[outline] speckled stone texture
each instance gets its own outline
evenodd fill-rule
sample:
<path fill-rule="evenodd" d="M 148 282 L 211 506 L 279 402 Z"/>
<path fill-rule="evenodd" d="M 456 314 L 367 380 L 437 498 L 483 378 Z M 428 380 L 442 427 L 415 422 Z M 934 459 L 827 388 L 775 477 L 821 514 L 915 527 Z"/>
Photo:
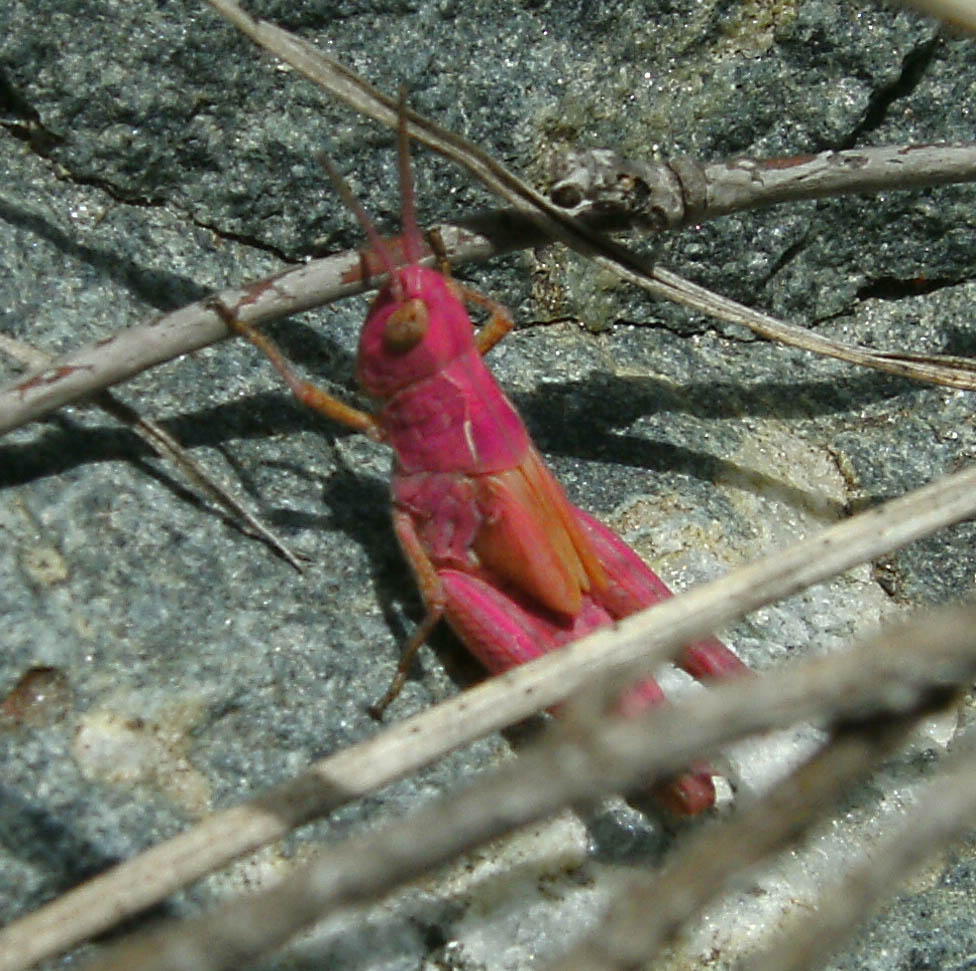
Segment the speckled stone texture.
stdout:
<path fill-rule="evenodd" d="M 134 436 L 97 411 L 71 408 L 5 438 L 0 456 L 0 921 L 21 915 L 91 874 L 375 731 L 365 707 L 386 688 L 400 644 L 419 616 L 419 600 L 388 527 L 387 451 L 303 412 L 252 348 L 226 343 L 143 374 L 118 392 L 165 426 L 311 560 L 303 576 L 228 525 Z M 399 209 L 392 136 L 342 109 L 250 46 L 202 3 L 125 0 L 8 0 L 0 6 L 0 330 L 52 353 L 94 341 L 215 290 L 360 241 L 313 157 L 326 144 L 369 209 L 389 229 Z M 674 586 L 682 589 L 963 466 L 976 456 L 973 396 L 915 384 L 758 342 L 741 330 L 661 304 L 559 251 L 516 254 L 465 274 L 529 323 L 553 323 L 511 335 L 490 359 L 573 498 L 617 528 Z M 254 2 L 248 8 L 321 45 L 389 92 L 406 82 L 413 106 L 480 143 L 534 180 L 554 145 L 608 146 L 633 156 L 776 155 L 888 143 L 973 140 L 976 79 L 974 44 L 912 14 L 865 2 L 481 2 Z M 811 202 L 720 220 L 653 242 L 660 262 L 712 288 L 823 332 L 876 346 L 967 354 L 976 351 L 973 186 Z M 555 954 L 594 921 L 614 869 L 650 865 L 675 839 L 658 822 L 615 807 L 584 823 L 568 816 L 427 882 L 360 922 L 333 921 L 266 967 L 522 969 Z M 728 638 L 759 669 L 844 645 L 884 620 L 972 593 L 975 527 L 965 524 L 748 618 Z M 909 805 L 964 712 L 931 732 L 846 805 L 835 828 L 724 904 L 676 960 L 728 966 Z M 974 949 L 971 849 L 962 847 L 924 872 L 834 968 L 955 967 Z M 155 913 L 181 913 L 272 877 L 316 845 L 401 813 L 511 753 L 509 741 L 492 737 L 307 829 L 251 862 L 179 895 Z M 307 373 L 351 394 L 354 345 L 366 303 L 354 299 L 271 328 Z M 478 677 L 457 643 L 437 636 L 390 717 L 422 709 Z M 494 204 L 467 176 L 426 152 L 415 155 L 422 220 L 444 219 Z M 759 753 L 740 766 L 746 789 L 773 770 Z"/>

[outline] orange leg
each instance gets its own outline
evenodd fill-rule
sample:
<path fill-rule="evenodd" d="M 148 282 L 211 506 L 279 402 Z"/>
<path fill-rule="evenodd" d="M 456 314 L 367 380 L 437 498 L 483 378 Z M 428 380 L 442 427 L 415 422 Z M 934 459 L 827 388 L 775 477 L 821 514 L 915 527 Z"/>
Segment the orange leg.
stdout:
<path fill-rule="evenodd" d="M 431 249 L 438 261 L 440 274 L 449 282 L 453 282 L 452 271 L 450 263 L 441 233 L 439 229 L 433 227 L 428 234 L 428 239 L 430 243 Z"/>
<path fill-rule="evenodd" d="M 426 609 L 425 617 L 403 648 L 396 672 L 387 691 L 381 699 L 368 710 L 374 718 L 381 718 L 385 710 L 400 692 L 407 679 L 414 658 L 443 616 L 446 608 L 446 598 L 443 586 L 435 567 L 423 549 L 410 514 L 394 509 L 393 518 L 394 529 L 404 554 L 414 572 Z"/>
<path fill-rule="evenodd" d="M 213 302 L 213 309 L 231 330 L 245 337 L 263 352 L 282 376 L 298 400 L 315 411 L 352 429 L 366 434 L 375 440 L 382 442 L 384 435 L 374 416 L 353 407 L 313 384 L 301 378 L 273 341 L 255 327 L 237 318 L 229 309 L 218 302 Z"/>
<path fill-rule="evenodd" d="M 514 321 L 509 311 L 504 305 L 457 281 L 450 281 L 459 299 L 478 306 L 489 311 L 490 315 L 489 320 L 481 327 L 476 335 L 476 342 L 482 357 L 513 329 Z"/>
<path fill-rule="evenodd" d="M 476 343 L 482 357 L 513 329 L 514 321 L 508 309 L 502 304 L 453 278 L 442 238 L 437 230 L 432 230 L 429 235 L 431 246 L 440 264 L 440 270 L 454 294 L 460 301 L 475 305 L 490 312 L 489 321 L 481 327 L 476 335 Z"/>

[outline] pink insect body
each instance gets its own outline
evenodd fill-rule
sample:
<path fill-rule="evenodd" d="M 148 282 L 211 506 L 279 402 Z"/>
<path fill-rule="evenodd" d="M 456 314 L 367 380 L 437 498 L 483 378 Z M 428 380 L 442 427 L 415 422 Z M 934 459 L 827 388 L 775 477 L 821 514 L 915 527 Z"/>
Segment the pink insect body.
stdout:
<path fill-rule="evenodd" d="M 394 528 L 403 551 L 415 574 L 428 612 L 425 620 L 406 647 L 396 680 L 377 710 L 385 708 L 405 681 L 410 659 L 442 617 L 470 650 L 492 674 L 503 672 L 670 596 L 670 590 L 614 532 L 571 503 L 535 448 L 519 416 L 483 362 L 482 356 L 513 324 L 503 308 L 419 263 L 423 245 L 414 214 L 405 125 L 401 120 L 401 178 L 406 266 L 394 266 L 388 249 L 329 161 L 325 162 L 345 199 L 357 214 L 390 276 L 369 311 L 359 345 L 358 376 L 365 390 L 380 404 L 374 416 L 358 412 L 298 378 L 267 338 L 235 320 L 233 325 L 267 352 L 297 395 L 318 410 L 388 442 L 395 452 L 392 491 Z M 689 816 L 713 805 L 715 794 L 710 769 L 700 764 L 655 791 L 656 797 L 674 812 Z M 749 670 L 723 643 L 711 636 L 686 647 L 680 664 L 697 678 L 734 676 Z M 618 706 L 623 714 L 635 713 L 663 700 L 663 691 L 649 678 L 628 691 Z M 477 335 L 462 301 L 465 296 L 493 310 L 490 322 Z"/>
<path fill-rule="evenodd" d="M 670 596 L 670 590 L 615 533 L 571 503 L 533 445 L 520 418 L 482 360 L 468 313 L 442 274 L 416 265 L 394 270 L 399 288 L 385 287 L 372 306 L 360 342 L 359 375 L 365 389 L 382 404 L 375 417 L 395 455 L 392 489 L 395 529 L 430 610 L 443 616 L 467 647 L 492 674 L 500 673 Z M 660 795 L 670 809 L 686 815 L 702 811 L 715 801 L 710 771 L 704 768 L 675 779 Z M 726 676 L 746 670 L 742 662 L 714 637 L 688 646 L 681 664 L 696 677 Z M 425 319 L 422 339 L 407 351 L 385 339 L 390 320 L 409 300 Z M 665 697 L 656 682 L 648 678 L 627 693 L 620 708 L 634 714 Z"/>

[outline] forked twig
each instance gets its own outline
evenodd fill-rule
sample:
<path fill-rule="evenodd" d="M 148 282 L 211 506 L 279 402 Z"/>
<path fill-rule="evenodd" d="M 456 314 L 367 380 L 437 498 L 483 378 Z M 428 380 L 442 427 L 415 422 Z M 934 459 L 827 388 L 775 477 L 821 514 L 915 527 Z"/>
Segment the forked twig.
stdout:
<path fill-rule="evenodd" d="M 976 367 L 967 359 L 936 360 L 897 352 L 880 352 L 830 339 L 786 323 L 702 288 L 669 271 L 647 266 L 642 258 L 571 216 L 474 144 L 410 109 L 407 123 L 412 137 L 460 165 L 537 224 L 549 236 L 648 292 L 720 319 L 744 325 L 765 338 L 901 376 L 969 390 L 976 390 Z M 396 103 L 339 62 L 317 50 L 314 46 L 264 20 L 250 18 L 234 0 L 207 0 L 217 10 L 250 37 L 337 98 L 386 125 L 397 127 Z"/>
<path fill-rule="evenodd" d="M 567 695 L 592 683 L 596 671 L 613 676 L 637 663 L 650 670 L 683 645 L 751 611 L 976 513 L 976 466 L 841 522 L 806 540 L 623 621 L 614 629 L 604 630 L 482 684 L 311 767 L 297 779 L 243 805 L 218 813 L 186 832 L 101 875 L 0 932 L 0 971 L 18 971 L 69 947 L 154 904 L 173 891 L 282 836 L 294 828 L 413 771 L 457 747 L 563 700 Z"/>

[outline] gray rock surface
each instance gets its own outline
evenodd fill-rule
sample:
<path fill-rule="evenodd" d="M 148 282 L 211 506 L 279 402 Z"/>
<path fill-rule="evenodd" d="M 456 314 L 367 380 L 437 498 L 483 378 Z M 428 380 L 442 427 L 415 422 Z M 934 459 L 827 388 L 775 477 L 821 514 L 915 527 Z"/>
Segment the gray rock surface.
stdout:
<path fill-rule="evenodd" d="M 388 527 L 387 452 L 301 410 L 254 351 L 229 342 L 151 371 L 118 391 L 167 428 L 312 560 L 302 576 L 227 524 L 132 435 L 95 410 L 67 409 L 0 442 L 0 699 L 0 921 L 14 919 L 93 873 L 375 731 L 364 707 L 382 693 L 420 603 Z M 218 289 L 360 241 L 313 157 L 326 144 L 371 212 L 389 229 L 399 209 L 392 135 L 354 117 L 250 47 L 202 3 L 126 0 L 8 0 L 0 9 L 0 330 L 53 353 L 91 342 Z M 526 322 L 558 322 L 511 335 L 491 360 L 574 499 L 612 524 L 677 588 L 685 587 L 795 540 L 867 504 L 903 493 L 973 461 L 976 438 L 972 395 L 910 383 L 754 341 L 742 331 L 656 302 L 563 253 L 517 254 L 469 274 Z M 604 145 L 633 156 L 775 155 L 887 143 L 973 140 L 976 58 L 971 40 L 942 35 L 925 19 L 870 3 L 552 2 L 267 2 L 249 8 L 318 43 L 389 92 L 406 82 L 413 105 L 537 178 L 553 145 Z M 718 291 L 833 335 L 885 347 L 973 354 L 976 253 L 972 186 L 813 202 L 719 220 L 656 242 L 660 262 Z M 523 968 L 556 953 L 591 923 L 615 868 L 649 865 L 674 839 L 658 822 L 615 807 L 584 825 L 570 816 L 506 845 L 372 913 L 366 926 L 333 921 L 273 963 L 279 968 Z M 762 612 L 729 634 L 731 642 L 758 669 L 840 646 L 909 610 L 971 595 L 976 564 L 971 522 Z M 733 961 L 906 806 L 955 726 L 934 731 L 849 804 L 832 832 L 723 906 L 681 960 Z M 966 846 L 919 877 L 835 968 L 956 967 L 973 951 L 972 856 Z M 493 737 L 304 831 L 251 864 L 178 895 L 159 912 L 181 913 L 281 871 L 316 844 L 397 815 L 510 753 L 508 741 Z M 290 355 L 331 387 L 351 389 L 354 346 L 366 303 L 355 299 L 272 328 Z M 444 698 L 478 676 L 458 644 L 439 635 L 391 714 L 397 718 Z M 416 156 L 422 219 L 446 219 L 493 203 L 461 172 L 424 152 Z M 767 771 L 760 755 L 740 767 L 746 789 Z"/>

